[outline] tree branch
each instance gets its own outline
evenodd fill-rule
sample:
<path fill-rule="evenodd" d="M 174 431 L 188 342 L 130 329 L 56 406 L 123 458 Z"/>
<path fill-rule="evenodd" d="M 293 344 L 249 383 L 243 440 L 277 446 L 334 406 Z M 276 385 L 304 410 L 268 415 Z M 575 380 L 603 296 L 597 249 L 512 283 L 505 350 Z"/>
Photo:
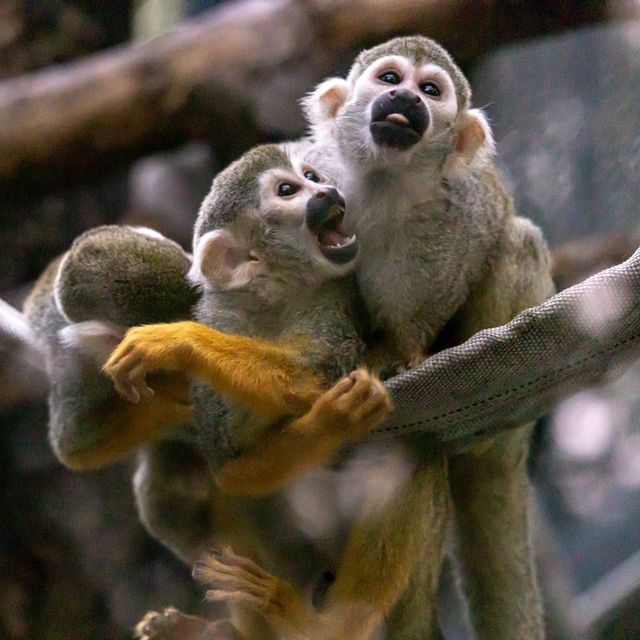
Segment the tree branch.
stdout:
<path fill-rule="evenodd" d="M 358 49 L 396 34 L 421 32 L 440 40 L 463 63 L 500 42 L 605 18 L 606 3 L 583 3 L 576 0 L 563 3 L 546 3 L 542 20 L 539 2 L 440 0 L 417 2 L 410 0 L 242 0 L 210 12 L 203 21 L 187 23 L 154 42 L 120 48 L 0 84 L 0 188 L 22 181 L 50 186 L 64 179 L 83 179 L 90 171 L 198 136 L 210 139 L 222 162 L 230 159 L 261 138 L 297 135 L 302 127 L 297 100 L 321 78 L 344 69 Z"/>

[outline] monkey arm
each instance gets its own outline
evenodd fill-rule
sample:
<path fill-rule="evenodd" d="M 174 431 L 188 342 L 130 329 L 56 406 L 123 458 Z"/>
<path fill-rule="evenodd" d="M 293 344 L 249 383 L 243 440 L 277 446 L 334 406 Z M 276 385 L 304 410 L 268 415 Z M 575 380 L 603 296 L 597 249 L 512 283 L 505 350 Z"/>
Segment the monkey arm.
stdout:
<path fill-rule="evenodd" d="M 469 338 L 481 330 L 502 325 L 508 322 L 518 313 L 524 309 L 540 304 L 553 295 L 555 287 L 551 278 L 549 252 L 539 230 L 526 218 L 514 217 L 507 220 L 499 249 L 484 280 L 478 284 L 463 307 L 457 314 L 453 343 L 457 344 Z"/>
<path fill-rule="evenodd" d="M 346 442 L 362 437 L 382 422 L 392 408 L 388 393 L 377 379 L 372 377 L 365 370 L 359 370 L 337 382 L 333 387 L 318 398 L 307 413 L 291 421 L 283 428 L 268 434 L 255 449 L 225 464 L 216 475 L 216 483 L 225 492 L 234 495 L 257 496 L 275 491 L 294 478 L 327 462 Z"/>
<path fill-rule="evenodd" d="M 158 370 L 180 371 L 191 377 L 202 379 L 210 384 L 215 391 L 232 399 L 265 418 L 276 420 L 286 415 L 302 415 L 321 394 L 322 379 L 303 363 L 297 350 L 289 346 L 238 335 L 230 335 L 191 321 L 171 323 L 141 326 L 130 329 L 102 369 L 112 378 L 119 393 L 135 403 L 154 394 L 146 382 L 147 374 Z"/>
<path fill-rule="evenodd" d="M 82 382 L 92 381 L 91 390 L 85 401 L 74 382 L 54 377 L 50 401 L 51 415 L 50 426 L 51 430 L 50 439 L 58 458 L 67 466 L 76 470 L 97 468 L 116 462 L 125 457 L 138 447 L 158 438 L 167 432 L 192 423 L 193 411 L 189 396 L 189 381 L 184 376 L 170 375 L 157 376 L 153 384 L 158 393 L 152 398 L 135 405 L 116 395 L 109 379 L 97 380 L 99 374 L 85 373 L 81 374 Z M 69 402 L 69 398 L 76 398 L 76 401 Z"/>

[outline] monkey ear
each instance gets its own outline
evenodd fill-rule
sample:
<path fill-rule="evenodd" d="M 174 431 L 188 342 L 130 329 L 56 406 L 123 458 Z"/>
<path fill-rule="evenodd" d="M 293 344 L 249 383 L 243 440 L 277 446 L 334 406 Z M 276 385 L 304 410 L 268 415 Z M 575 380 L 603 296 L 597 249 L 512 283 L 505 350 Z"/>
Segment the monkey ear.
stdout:
<path fill-rule="evenodd" d="M 447 161 L 445 172 L 449 178 L 459 175 L 480 166 L 493 156 L 495 152 L 495 145 L 491 129 L 486 117 L 480 109 L 470 109 L 461 115 L 456 126 L 456 137 L 454 148 Z"/>
<path fill-rule="evenodd" d="M 106 362 L 109 356 L 124 336 L 125 332 L 124 328 L 109 322 L 99 321 L 86 321 L 70 324 L 58 331 L 58 338 L 65 347 L 77 349 L 86 356 L 91 356 L 99 367 Z"/>
<path fill-rule="evenodd" d="M 251 259 L 248 251 L 235 237 L 230 231 L 223 229 L 219 229 L 205 233 L 198 241 L 194 249 L 193 265 L 187 277 L 194 283 L 202 285 L 206 289 L 222 288 L 226 289 L 236 286 L 240 286 L 248 281 L 249 277 L 247 266 Z"/>
<path fill-rule="evenodd" d="M 334 131 L 334 123 L 339 110 L 349 97 L 350 89 L 348 82 L 342 78 L 334 77 L 326 80 L 317 86 L 314 91 L 303 98 L 301 102 L 304 114 L 312 129 L 312 133 L 320 137 L 327 133 L 331 135 Z"/>

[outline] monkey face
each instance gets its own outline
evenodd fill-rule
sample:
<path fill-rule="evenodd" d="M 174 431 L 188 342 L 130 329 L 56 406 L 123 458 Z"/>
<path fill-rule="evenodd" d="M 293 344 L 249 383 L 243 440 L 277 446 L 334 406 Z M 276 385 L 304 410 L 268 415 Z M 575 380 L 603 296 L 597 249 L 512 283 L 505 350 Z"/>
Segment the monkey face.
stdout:
<path fill-rule="evenodd" d="M 344 275 L 353 268 L 358 252 L 358 244 L 355 235 L 349 235 L 344 231 L 343 222 L 345 211 L 345 199 L 335 187 L 328 184 L 322 174 L 304 162 L 293 157 L 291 169 L 279 168 L 261 177 L 261 211 L 264 219 L 270 225 L 273 236 L 279 238 L 280 251 L 284 252 L 286 246 L 299 264 L 310 261 L 317 275 L 334 277 Z"/>
<path fill-rule="evenodd" d="M 321 174 L 303 161 L 281 151 L 279 156 L 274 154 L 273 167 L 262 169 L 253 182 L 257 194 L 245 198 L 243 210 L 236 209 L 234 217 L 196 239 L 191 279 L 210 290 L 245 290 L 272 299 L 292 294 L 297 285 L 312 286 L 330 278 L 345 276 L 354 268 L 358 250 L 357 238 L 345 234 L 342 224 L 345 210 L 345 200 L 336 188 L 326 183 Z M 221 185 L 219 190 L 233 195 L 235 187 L 222 173 L 214 182 L 213 192 Z M 220 197 L 220 201 L 228 202 L 230 198 Z M 214 194 L 215 198 L 224 194 Z"/>
<path fill-rule="evenodd" d="M 452 127 L 458 112 L 458 107 L 454 84 L 449 74 L 441 67 L 431 62 L 416 63 L 404 56 L 388 55 L 377 60 L 368 66 L 355 82 L 351 97 L 344 107 L 341 119 L 343 125 L 352 122 L 358 122 L 361 136 L 366 126 L 365 143 L 375 153 L 379 148 L 400 152 L 437 147 Z M 342 124 L 338 122 L 338 135 Z"/>

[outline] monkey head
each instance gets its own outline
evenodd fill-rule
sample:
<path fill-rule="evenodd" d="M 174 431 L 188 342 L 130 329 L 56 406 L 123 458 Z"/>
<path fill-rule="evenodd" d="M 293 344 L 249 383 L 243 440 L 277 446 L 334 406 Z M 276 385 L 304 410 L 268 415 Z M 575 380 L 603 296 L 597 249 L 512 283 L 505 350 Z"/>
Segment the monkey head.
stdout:
<path fill-rule="evenodd" d="M 218 175 L 200 210 L 194 237 L 194 258 L 191 279 L 211 291 L 242 290 L 263 297 L 292 293 L 292 286 L 313 286 L 326 280 L 344 276 L 353 270 L 358 252 L 357 238 L 345 234 L 342 224 L 346 203 L 340 192 L 326 181 L 323 175 L 304 161 L 296 143 L 281 146 L 269 145 L 254 148 Z"/>
<path fill-rule="evenodd" d="M 493 150 L 491 131 L 484 115 L 478 109 L 469 109 L 471 92 L 467 80 L 446 51 L 433 41 L 421 36 L 397 38 L 363 52 L 357 57 L 347 79 L 331 78 L 320 84 L 312 94 L 305 99 L 304 106 L 316 140 L 321 141 L 327 136 L 334 138 L 345 161 L 362 166 L 432 164 L 454 169 L 471 164 Z"/>

